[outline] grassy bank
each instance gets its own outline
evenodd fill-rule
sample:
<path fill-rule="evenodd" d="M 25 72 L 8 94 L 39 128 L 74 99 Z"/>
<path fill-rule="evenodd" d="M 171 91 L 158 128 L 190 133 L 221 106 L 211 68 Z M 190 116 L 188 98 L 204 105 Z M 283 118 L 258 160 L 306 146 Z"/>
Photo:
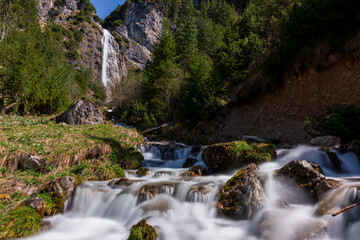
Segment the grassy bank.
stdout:
<path fill-rule="evenodd" d="M 11 116 L 0 116 L 0 239 L 6 239 L 33 235 L 39 231 L 41 218 L 38 212 L 23 203 L 31 196 L 41 197 L 45 202 L 45 215 L 52 215 L 62 211 L 65 196 L 59 196 L 50 191 L 46 190 L 46 186 L 58 180 L 63 176 L 70 176 L 76 178 L 76 185 L 85 180 L 106 180 L 124 176 L 124 169 L 139 168 L 143 159 L 142 155 L 133 148 L 135 144 L 142 141 L 142 137 L 135 130 L 114 126 L 112 124 L 75 126 L 58 124 L 47 118 Z M 44 157 L 47 163 L 44 169 L 40 171 L 19 169 L 19 163 L 23 156 L 35 155 Z"/>

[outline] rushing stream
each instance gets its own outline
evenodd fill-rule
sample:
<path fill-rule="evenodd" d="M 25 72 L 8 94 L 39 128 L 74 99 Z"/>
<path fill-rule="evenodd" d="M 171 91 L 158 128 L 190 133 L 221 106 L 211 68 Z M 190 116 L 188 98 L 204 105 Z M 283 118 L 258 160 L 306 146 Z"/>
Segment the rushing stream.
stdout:
<path fill-rule="evenodd" d="M 140 220 L 148 217 L 148 223 L 160 230 L 160 239 L 170 240 L 251 239 L 287 240 L 302 239 L 310 232 L 316 232 L 314 229 L 324 229 L 316 234 L 317 239 L 360 239 L 360 210 L 355 208 L 336 217 L 329 215 L 314 217 L 316 205 L 310 204 L 307 199 L 294 189 L 285 186 L 273 179 L 272 174 L 274 170 L 279 168 L 293 160 L 302 159 L 318 163 L 323 169 L 326 176 L 333 177 L 342 182 L 344 186 L 330 193 L 334 203 L 339 205 L 338 210 L 343 201 L 353 202 L 359 198 L 356 186 L 360 186 L 360 182 L 356 179 L 360 174 L 360 165 L 356 156 L 351 153 L 344 154 L 337 152 L 339 158 L 342 163 L 340 171 L 335 169 L 326 154 L 314 147 L 304 146 L 299 146 L 290 150 L 278 150 L 278 156 L 276 161 L 260 165 L 260 171 L 268 176 L 265 187 L 266 199 L 266 206 L 249 221 L 240 221 L 232 220 L 218 216 L 216 206 L 218 189 L 228 181 L 236 171 L 221 175 L 199 176 L 192 177 L 186 176 L 187 169 L 181 168 L 187 157 L 191 157 L 197 160 L 192 166 L 200 165 L 205 166 L 201 159 L 201 151 L 192 151 L 191 147 L 182 146 L 176 149 L 171 155 L 164 156 L 163 145 L 142 144 L 139 148 L 145 157 L 144 166 L 149 167 L 151 171 L 149 175 L 141 178 L 137 177 L 134 171 L 127 171 L 126 176 L 134 183 L 129 186 L 121 186 L 114 189 L 108 186 L 109 181 L 103 182 L 86 182 L 77 188 L 72 200 L 68 203 L 66 213 L 46 219 L 51 222 L 51 228 L 30 239 L 39 240 L 81 240 L 90 239 L 94 240 L 127 239 L 130 227 Z M 155 188 L 159 193 L 152 198 L 143 190 L 147 188 Z M 279 200 L 284 200 L 290 205 L 286 208 L 279 206 Z"/>

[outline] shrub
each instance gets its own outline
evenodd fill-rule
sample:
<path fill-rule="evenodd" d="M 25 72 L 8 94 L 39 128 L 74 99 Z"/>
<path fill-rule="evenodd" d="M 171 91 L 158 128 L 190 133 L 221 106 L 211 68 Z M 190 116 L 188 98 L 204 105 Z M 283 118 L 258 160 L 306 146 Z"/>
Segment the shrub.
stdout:
<path fill-rule="evenodd" d="M 360 139 L 360 109 L 354 105 L 350 104 L 344 104 L 340 105 L 335 105 L 328 109 L 327 113 L 317 116 L 312 122 L 310 128 L 313 130 L 308 130 L 309 133 L 314 136 L 319 136 L 330 135 L 337 136 L 341 138 L 343 142 L 348 142 L 356 139 Z"/>

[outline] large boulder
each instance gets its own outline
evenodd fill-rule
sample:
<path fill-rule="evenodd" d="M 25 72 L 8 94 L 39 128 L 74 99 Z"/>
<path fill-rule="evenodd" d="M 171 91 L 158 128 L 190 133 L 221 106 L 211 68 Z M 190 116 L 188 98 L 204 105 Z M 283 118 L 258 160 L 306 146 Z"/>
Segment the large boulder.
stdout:
<path fill-rule="evenodd" d="M 148 224 L 147 225 L 146 219 L 142 219 L 142 220 L 137 223 L 137 224 L 132 226 L 130 232 L 130 236 L 129 234 L 128 240 L 157 240 L 157 233 L 155 228 Z"/>
<path fill-rule="evenodd" d="M 259 172 L 259 167 L 255 164 L 252 163 L 241 169 L 220 189 L 219 195 L 219 199 L 217 205 L 218 212 L 221 216 L 225 216 L 230 217 L 236 219 L 248 219 L 252 217 L 256 212 L 264 206 L 264 201 L 265 195 L 263 186 L 265 181 L 263 176 Z"/>
<path fill-rule="evenodd" d="M 47 164 L 47 162 L 44 157 L 39 156 L 27 155 L 23 155 L 20 159 L 19 164 L 19 168 L 25 170 L 41 171 L 44 170 Z"/>
<path fill-rule="evenodd" d="M 285 179 L 287 183 L 289 180 L 296 185 L 305 192 L 309 194 L 316 199 L 316 194 L 314 190 L 321 181 L 326 180 L 322 170 L 320 166 L 312 162 L 308 162 L 304 160 L 296 160 L 289 163 L 280 169 L 275 171 L 274 176 L 279 179 L 280 178 Z"/>
<path fill-rule="evenodd" d="M 255 143 L 250 145 L 245 141 L 236 141 L 233 142 L 214 144 L 206 147 L 202 155 L 202 159 L 211 170 L 212 172 L 217 173 L 222 172 L 233 169 L 240 168 L 248 164 L 253 163 L 257 164 L 270 161 L 276 157 L 276 151 L 275 147 L 271 144 L 261 143 Z"/>
<path fill-rule="evenodd" d="M 104 122 L 104 116 L 100 110 L 92 104 L 91 103 L 84 100 L 81 100 L 77 102 L 62 114 L 56 117 L 56 121 L 59 122 L 64 122 L 68 124 L 74 125 L 91 124 L 103 124 Z"/>
<path fill-rule="evenodd" d="M 329 136 L 323 136 L 317 137 L 315 138 L 310 141 L 310 144 L 315 146 L 330 147 L 336 147 L 340 146 L 341 142 L 341 139 L 339 137 L 333 136 L 327 135 Z"/>

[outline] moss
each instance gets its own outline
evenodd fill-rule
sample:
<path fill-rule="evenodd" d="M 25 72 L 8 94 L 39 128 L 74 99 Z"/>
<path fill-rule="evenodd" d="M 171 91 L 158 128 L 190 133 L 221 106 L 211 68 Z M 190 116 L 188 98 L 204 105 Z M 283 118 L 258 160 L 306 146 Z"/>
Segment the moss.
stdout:
<path fill-rule="evenodd" d="M 41 217 L 36 211 L 36 210 L 29 207 L 23 205 L 16 207 L 9 211 L 4 210 L 4 209 L 12 206 L 6 205 L 0 203 L 0 211 L 1 209 L 0 218 L 0 239 L 10 239 L 22 237 L 27 237 L 35 234 L 39 232 L 41 228 Z"/>
<path fill-rule="evenodd" d="M 128 236 L 128 240 L 156 240 L 157 238 L 157 234 L 155 228 L 150 225 L 146 223 L 146 219 L 142 219 L 142 220 L 131 228 L 129 238 Z"/>

